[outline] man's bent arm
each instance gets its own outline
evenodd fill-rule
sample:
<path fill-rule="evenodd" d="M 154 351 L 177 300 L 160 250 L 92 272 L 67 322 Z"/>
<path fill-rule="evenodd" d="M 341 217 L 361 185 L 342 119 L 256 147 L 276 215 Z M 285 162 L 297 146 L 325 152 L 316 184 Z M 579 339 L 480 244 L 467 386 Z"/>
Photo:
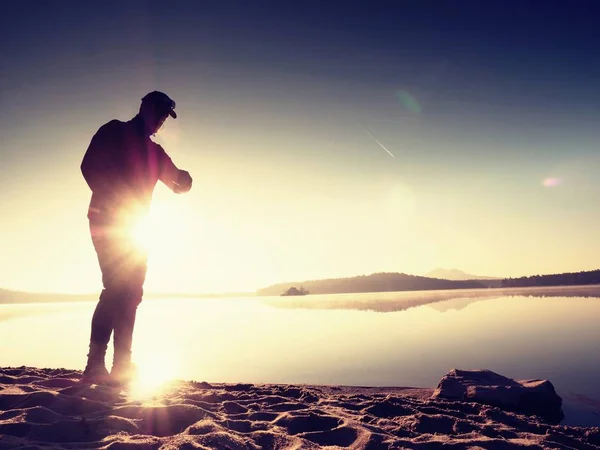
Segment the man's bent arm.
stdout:
<path fill-rule="evenodd" d="M 167 186 L 172 191 L 176 192 L 177 188 L 177 181 L 179 177 L 180 171 L 175 165 L 172 160 L 167 154 L 161 146 L 158 146 L 159 156 L 159 180 Z"/>

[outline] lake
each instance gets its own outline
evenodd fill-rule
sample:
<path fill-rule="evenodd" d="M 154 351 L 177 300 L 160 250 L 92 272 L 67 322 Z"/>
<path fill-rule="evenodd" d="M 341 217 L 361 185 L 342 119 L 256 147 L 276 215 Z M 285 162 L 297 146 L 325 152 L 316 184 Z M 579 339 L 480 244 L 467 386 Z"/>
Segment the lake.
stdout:
<path fill-rule="evenodd" d="M 600 342 L 600 286 L 578 288 L 498 289 L 385 293 L 203 299 L 147 299 L 139 306 L 134 341 L 134 359 L 144 371 L 162 373 L 166 376 L 212 382 L 287 383 L 435 387 L 443 375 L 453 368 L 471 369 L 486 368 L 515 379 L 543 378 L 551 381 L 564 401 L 565 425 L 600 425 L 600 362 L 598 346 Z M 91 318 L 95 303 L 91 302 L 0 304 L 0 366 L 60 367 L 82 369 L 85 365 Z"/>

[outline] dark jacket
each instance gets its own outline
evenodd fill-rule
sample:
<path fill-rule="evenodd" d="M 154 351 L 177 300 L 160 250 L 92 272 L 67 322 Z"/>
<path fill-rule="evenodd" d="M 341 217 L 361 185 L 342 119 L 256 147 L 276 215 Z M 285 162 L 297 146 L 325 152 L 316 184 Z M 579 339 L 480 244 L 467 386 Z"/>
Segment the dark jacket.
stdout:
<path fill-rule="evenodd" d="M 112 120 L 101 127 L 93 137 L 81 163 L 81 172 L 92 192 L 88 213 L 89 220 L 118 220 L 120 215 L 136 211 L 148 212 L 155 184 L 159 180 L 172 189 L 178 175 L 178 169 L 161 146 L 153 142 L 143 131 L 143 125 L 139 117 L 126 122 Z"/>

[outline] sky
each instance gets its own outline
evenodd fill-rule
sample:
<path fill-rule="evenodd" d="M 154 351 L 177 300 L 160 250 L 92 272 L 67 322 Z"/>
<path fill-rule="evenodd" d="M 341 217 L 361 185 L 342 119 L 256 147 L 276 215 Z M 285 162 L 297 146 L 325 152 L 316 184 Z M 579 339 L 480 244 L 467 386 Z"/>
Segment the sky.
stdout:
<path fill-rule="evenodd" d="M 151 90 L 163 90 L 177 102 L 178 119 L 168 121 L 156 137 L 178 167 L 190 171 L 195 183 L 190 193 L 178 196 L 159 184 L 154 193 L 151 252 L 146 292 L 249 292 L 273 283 L 387 272 L 421 275 L 436 267 L 457 268 L 476 275 L 507 277 L 599 269 L 600 241 L 597 237 L 599 178 L 600 63 L 597 54 L 599 8 L 593 1 L 463 1 L 277 2 L 271 1 L 129 2 L 51 2 L 23 0 L 4 9 L 0 21 L 0 278 L 1 288 L 43 292 L 91 293 L 101 288 L 99 268 L 89 235 L 86 213 L 91 194 L 78 167 L 92 137 L 100 126 L 113 119 L 128 120 L 136 114 L 142 97 Z"/>

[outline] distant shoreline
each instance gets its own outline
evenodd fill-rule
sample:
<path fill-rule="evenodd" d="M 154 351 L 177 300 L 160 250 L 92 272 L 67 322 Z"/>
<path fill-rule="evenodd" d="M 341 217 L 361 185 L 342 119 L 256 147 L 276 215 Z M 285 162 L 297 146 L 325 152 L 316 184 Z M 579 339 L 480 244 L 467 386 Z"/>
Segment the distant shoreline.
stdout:
<path fill-rule="evenodd" d="M 492 289 L 518 287 L 582 286 L 600 284 L 600 270 L 527 276 L 515 278 L 478 279 L 463 278 L 459 279 L 412 275 L 404 273 L 392 272 L 381 272 L 350 277 L 299 281 L 279 283 L 257 290 L 257 294 L 261 296 L 278 295 L 291 289 L 305 290 L 313 294 L 363 293 L 376 292 L 391 292 L 433 290 L 472 289 Z"/>
<path fill-rule="evenodd" d="M 15 291 L 0 289 L 0 304 L 14 304 L 37 303 L 60 303 L 97 301 L 100 293 L 74 294 L 46 293 L 31 293 L 23 291 Z M 246 297 L 255 297 L 255 293 L 250 292 L 248 293 L 226 293 L 204 294 L 163 293 L 149 293 L 143 296 L 145 300 L 153 300 L 170 298 L 175 299 L 223 298 Z"/>
<path fill-rule="evenodd" d="M 448 298 L 484 296 L 515 295 L 528 295 L 553 296 L 564 295 L 571 296 L 580 295 L 600 298 L 600 284 L 584 284 L 578 285 L 541 286 L 482 288 L 424 289 L 389 291 L 352 292 L 308 295 L 312 298 L 320 296 L 380 294 L 400 294 L 404 296 L 410 296 L 437 295 Z M 0 289 L 0 304 L 21 304 L 87 302 L 97 301 L 99 294 L 58 294 L 50 293 L 46 294 L 4 290 Z M 255 293 L 194 294 L 151 293 L 144 296 L 144 300 L 183 299 L 206 299 L 252 297 L 264 297 L 279 298 L 279 295 L 259 295 Z M 574 291 L 572 295 L 564 291 Z"/>

